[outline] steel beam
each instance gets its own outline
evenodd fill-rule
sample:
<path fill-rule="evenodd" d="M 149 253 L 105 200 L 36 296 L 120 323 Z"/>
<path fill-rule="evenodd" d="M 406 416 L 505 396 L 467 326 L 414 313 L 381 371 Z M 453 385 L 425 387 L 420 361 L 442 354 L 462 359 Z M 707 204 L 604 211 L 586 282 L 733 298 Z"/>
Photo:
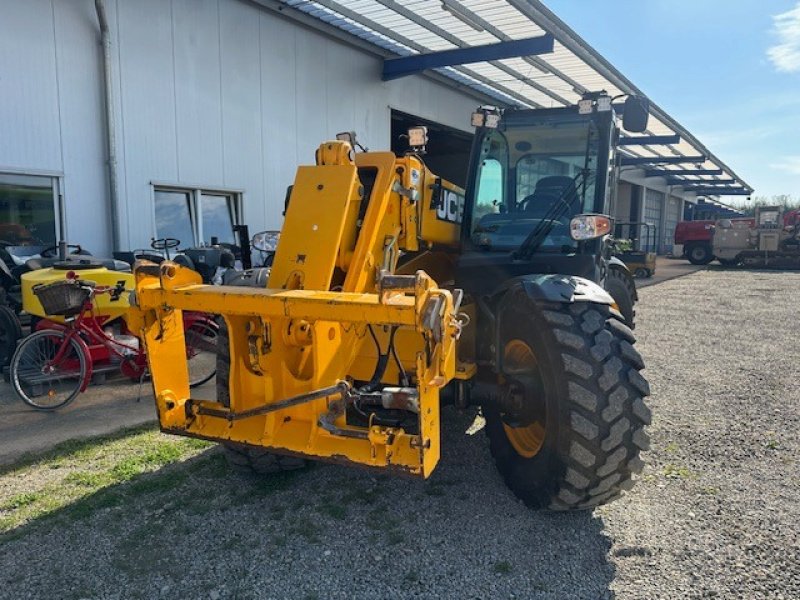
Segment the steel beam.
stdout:
<path fill-rule="evenodd" d="M 739 182 L 735 179 L 730 178 L 726 179 L 706 180 L 691 180 L 680 178 L 674 178 L 668 177 L 666 181 L 668 185 L 697 186 L 708 186 L 710 187 L 719 185 L 723 185 L 729 187 L 733 184 L 737 184 Z"/>
<path fill-rule="evenodd" d="M 618 142 L 618 146 L 649 145 L 663 145 L 676 144 L 681 141 L 680 135 L 675 134 L 673 135 L 656 135 L 632 137 L 621 137 Z"/>
<path fill-rule="evenodd" d="M 742 188 L 727 188 L 721 187 L 717 188 L 699 187 L 691 186 L 693 187 L 687 187 L 682 190 L 685 192 L 693 192 L 699 195 L 751 195 L 753 191 Z"/>
<path fill-rule="evenodd" d="M 698 156 L 683 156 L 661 157 L 630 157 L 626 156 L 621 158 L 620 166 L 632 166 L 652 164 L 654 165 L 661 164 L 701 163 L 706 161 L 707 157 L 702 155 Z"/>
<path fill-rule="evenodd" d="M 350 20 L 369 31 L 377 33 L 389 39 L 395 44 L 399 44 L 420 53 L 426 53 L 429 49 L 410 39 L 395 32 L 391 29 L 380 24 L 355 11 L 345 7 L 332 0 L 315 0 L 316 3 Z M 509 88 L 462 66 L 454 66 L 453 70 L 484 85 L 488 88 L 519 102 L 521 107 L 528 107 L 541 108 L 541 105 Z M 447 75 L 451 79 L 455 79 L 451 76 Z"/>
<path fill-rule="evenodd" d="M 685 175 L 721 175 L 725 172 L 721 169 L 678 169 L 674 170 L 656 169 L 649 169 L 645 171 L 645 177 L 663 177 Z"/>
<path fill-rule="evenodd" d="M 384 60 L 382 77 L 384 81 L 390 80 L 432 69 L 482 62 L 549 53 L 553 52 L 554 46 L 554 39 L 552 35 L 546 34 L 541 36 L 519 40 L 501 42 L 493 44 L 460 48 L 435 52 L 429 52 L 403 57 Z"/>
<path fill-rule="evenodd" d="M 395 0 L 376 0 L 381 4 L 447 41 L 457 47 L 463 48 L 468 46 L 464 41 L 442 28 L 421 17 L 415 12 L 407 8 Z M 499 61 L 489 61 L 489 64 L 516 79 L 524 80 L 526 84 L 556 101 L 567 106 L 574 104 L 562 96 L 554 92 L 546 86 L 540 84 L 529 77 L 522 79 L 522 74 Z M 498 37 L 502 41 L 511 41 L 510 36 Z M 526 57 L 522 60 L 530 61 L 533 57 Z"/>

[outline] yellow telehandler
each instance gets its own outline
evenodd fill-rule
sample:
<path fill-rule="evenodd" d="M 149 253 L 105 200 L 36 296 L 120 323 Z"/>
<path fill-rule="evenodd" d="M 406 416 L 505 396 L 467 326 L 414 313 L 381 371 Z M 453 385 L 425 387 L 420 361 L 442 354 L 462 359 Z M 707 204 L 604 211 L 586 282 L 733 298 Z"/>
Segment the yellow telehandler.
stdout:
<path fill-rule="evenodd" d="M 608 238 L 613 226 L 607 214 L 615 177 L 614 155 L 620 127 L 643 132 L 647 122 L 646 101 L 629 97 L 621 124 L 606 94 L 591 94 L 576 108 L 501 111 L 484 106 L 471 116 L 476 129 L 466 191 L 433 175 L 421 159 L 428 136 L 424 127 L 409 130 L 410 152 L 401 158 L 390 152 L 356 152 L 349 133 L 318 147 L 315 164 L 298 168 L 271 268 L 259 274 L 247 273 L 232 287 L 204 286 L 195 272 L 171 262 L 136 266 L 136 320 L 146 344 L 160 426 L 165 432 L 221 442 L 233 467 L 263 473 L 298 468 L 309 458 L 429 477 L 440 458 L 440 404 L 481 405 L 495 462 L 512 491 L 532 508 L 588 509 L 618 496 L 642 467 L 639 452 L 647 449 L 650 412 L 642 399 L 650 393 L 632 331 L 635 293 L 624 265 L 610 257 Z M 222 316 L 216 398 L 200 398 L 189 388 L 181 313 L 188 309 Z"/>

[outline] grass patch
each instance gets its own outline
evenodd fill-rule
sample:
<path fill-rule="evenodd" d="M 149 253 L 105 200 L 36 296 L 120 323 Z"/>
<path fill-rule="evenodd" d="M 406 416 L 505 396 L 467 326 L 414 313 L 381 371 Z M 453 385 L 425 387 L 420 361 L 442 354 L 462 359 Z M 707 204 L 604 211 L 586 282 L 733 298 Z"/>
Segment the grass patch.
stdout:
<path fill-rule="evenodd" d="M 499 561 L 494 564 L 493 569 L 494 572 L 500 574 L 509 574 L 513 569 L 511 563 L 507 561 Z"/>
<path fill-rule="evenodd" d="M 669 479 L 691 479 L 697 476 L 685 466 L 670 463 L 665 465 L 662 472 L 664 476 Z"/>
<path fill-rule="evenodd" d="M 418 584 L 421 580 L 421 576 L 419 571 L 415 569 L 412 569 L 405 574 L 404 577 L 405 582 L 409 584 Z"/>
<path fill-rule="evenodd" d="M 321 513 L 337 520 L 345 520 L 347 516 L 347 508 L 335 502 L 325 502 L 316 508 Z"/>
<path fill-rule="evenodd" d="M 406 541 L 405 535 L 402 530 L 396 529 L 392 529 L 387 534 L 387 543 L 390 545 L 397 545 L 402 543 Z"/>
<path fill-rule="evenodd" d="M 445 489 L 439 485 L 432 484 L 425 487 L 425 494 L 436 497 L 441 497 L 446 495 Z"/>
<path fill-rule="evenodd" d="M 319 543 L 319 533 L 321 530 L 317 524 L 308 517 L 299 517 L 291 527 L 290 530 L 293 534 L 299 535 L 305 538 L 308 542 L 315 543 Z"/>
<path fill-rule="evenodd" d="M 127 499 L 169 491 L 185 482 L 194 469 L 204 469 L 214 477 L 218 457 L 213 455 L 184 470 L 171 473 L 168 477 L 149 475 L 166 466 L 195 456 L 213 445 L 207 442 L 186 438 L 167 437 L 151 426 L 130 429 L 110 435 L 89 439 L 67 442 L 37 457 L 27 457 L 5 468 L 0 474 L 10 485 L 5 486 L 7 497 L 0 491 L 0 540 L 19 526 L 54 513 L 69 519 L 83 518 L 100 509 L 117 506 Z"/>

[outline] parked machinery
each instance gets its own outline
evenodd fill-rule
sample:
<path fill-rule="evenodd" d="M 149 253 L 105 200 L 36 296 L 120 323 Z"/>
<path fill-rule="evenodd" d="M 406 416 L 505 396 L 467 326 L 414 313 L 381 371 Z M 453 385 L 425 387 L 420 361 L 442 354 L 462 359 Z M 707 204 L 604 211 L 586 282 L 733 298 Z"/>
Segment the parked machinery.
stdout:
<path fill-rule="evenodd" d="M 656 254 L 655 250 L 657 237 L 655 225 L 645 222 L 616 222 L 615 226 L 619 229 L 626 227 L 630 228 L 630 239 L 622 239 L 616 240 L 613 256 L 621 260 L 636 278 L 649 278 L 655 273 L 656 265 Z M 630 246 L 622 246 L 619 242 L 628 242 Z"/>
<path fill-rule="evenodd" d="M 137 269 L 135 328 L 146 342 L 160 425 L 165 432 L 220 441 L 233 467 L 264 473 L 296 468 L 309 458 L 429 477 L 440 457 L 440 402 L 482 405 L 492 454 L 509 487 L 530 506 L 564 510 L 590 508 L 619 496 L 642 466 L 638 453 L 649 446 L 644 427 L 651 419 L 643 398 L 650 393 L 633 335 L 614 298 L 602 286 L 625 268 L 609 258 L 608 192 L 620 124 L 607 94 L 592 94 L 576 108 L 504 111 L 484 107 L 472 116 L 476 130 L 466 191 L 433 175 L 421 158 L 427 138 L 423 127 L 408 132 L 413 151 L 400 158 L 389 152 L 353 152 L 354 144 L 342 139 L 321 144 L 314 165 L 299 167 L 267 282 L 232 287 L 203 285 L 198 274 L 171 261 Z M 190 391 L 184 362 L 173 360 L 185 353 L 181 314 L 188 309 L 222 315 L 216 398 L 201 398 Z M 645 102 L 628 98 L 622 123 L 632 132 L 646 129 Z"/>
<path fill-rule="evenodd" d="M 739 264 L 756 267 L 800 267 L 800 212 L 796 210 L 786 211 L 781 206 L 762 206 L 756 208 L 754 220 L 742 220 L 720 219 L 715 226 L 713 241 L 714 254 L 724 266 L 733 266 Z"/>

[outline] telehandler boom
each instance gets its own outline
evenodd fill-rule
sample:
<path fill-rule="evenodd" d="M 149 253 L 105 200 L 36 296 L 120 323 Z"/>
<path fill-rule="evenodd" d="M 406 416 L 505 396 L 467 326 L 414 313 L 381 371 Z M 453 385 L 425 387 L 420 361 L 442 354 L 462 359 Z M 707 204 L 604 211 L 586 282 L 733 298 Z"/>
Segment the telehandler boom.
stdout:
<path fill-rule="evenodd" d="M 512 490 L 532 507 L 589 508 L 618 496 L 642 465 L 638 452 L 649 445 L 644 428 L 651 418 L 643 399 L 649 392 L 622 303 L 602 287 L 625 276 L 610 258 L 606 240 L 612 228 L 607 210 L 618 119 L 592 95 L 589 110 L 499 111 L 484 108 L 473 115 L 476 131 L 466 191 L 431 174 L 422 160 L 426 131 L 411 131 L 414 150 L 402 158 L 388 152 L 356 152 L 347 140 L 326 141 L 317 149 L 315 166 L 299 166 L 268 280 L 245 276 L 237 287 L 203 286 L 195 273 L 172 262 L 138 265 L 136 295 L 138 326 L 146 343 L 160 424 L 163 431 L 221 442 L 232 465 L 264 473 L 297 467 L 307 458 L 374 467 L 428 478 L 440 458 L 440 404 L 481 404 L 495 461 Z M 185 309 L 222 316 L 216 398 L 196 398 L 188 388 L 181 313 Z M 633 306 L 635 291 L 622 300 Z"/>

